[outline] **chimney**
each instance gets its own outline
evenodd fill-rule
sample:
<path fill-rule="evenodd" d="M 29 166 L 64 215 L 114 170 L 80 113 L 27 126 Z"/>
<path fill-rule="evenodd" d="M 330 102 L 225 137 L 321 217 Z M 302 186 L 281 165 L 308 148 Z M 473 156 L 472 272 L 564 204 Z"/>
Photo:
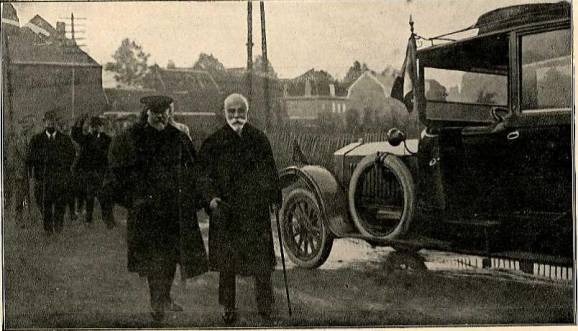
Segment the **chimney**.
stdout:
<path fill-rule="evenodd" d="M 335 84 L 331 83 L 330 85 L 329 83 L 330 95 L 330 96 L 334 97 L 335 95 Z"/>
<path fill-rule="evenodd" d="M 66 39 L 65 38 L 65 26 L 66 26 L 65 22 L 61 22 L 57 21 L 56 24 L 56 35 L 57 39 L 62 40 Z"/>
<path fill-rule="evenodd" d="M 312 90 L 311 82 L 308 78 L 305 82 L 305 96 L 311 96 Z"/>

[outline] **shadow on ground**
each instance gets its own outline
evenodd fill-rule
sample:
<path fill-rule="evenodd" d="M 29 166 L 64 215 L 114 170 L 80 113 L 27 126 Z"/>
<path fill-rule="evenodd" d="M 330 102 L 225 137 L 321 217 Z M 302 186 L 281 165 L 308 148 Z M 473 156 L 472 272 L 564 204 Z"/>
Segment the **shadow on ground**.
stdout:
<path fill-rule="evenodd" d="M 379 256 L 375 259 L 343 261 L 338 268 L 310 270 L 289 268 L 288 275 L 293 316 L 288 317 L 282 272 L 278 270 L 274 275 L 277 312 L 274 323 L 261 321 L 256 313 L 251 278 L 239 278 L 238 297 L 240 319 L 236 326 L 319 326 L 460 325 L 573 323 L 573 292 L 569 284 L 512 280 L 487 274 L 454 271 L 385 270 Z M 173 297 L 186 308 L 184 312 L 172 314 L 161 324 L 154 324 L 150 317 L 147 285 L 145 280 L 126 271 L 126 256 L 125 229 L 121 226 L 109 231 L 100 222 L 91 227 L 78 223 L 68 223 L 61 237 L 44 237 L 40 223 L 31 224 L 25 229 L 18 229 L 10 219 L 4 219 L 5 301 L 5 328 L 80 328 L 223 327 L 217 297 L 217 273 L 208 273 L 182 284 L 178 276 L 173 288 Z M 342 261 L 336 254 L 341 254 L 338 246 L 332 254 L 332 260 Z M 205 223 L 202 229 L 206 238 L 207 227 Z"/>

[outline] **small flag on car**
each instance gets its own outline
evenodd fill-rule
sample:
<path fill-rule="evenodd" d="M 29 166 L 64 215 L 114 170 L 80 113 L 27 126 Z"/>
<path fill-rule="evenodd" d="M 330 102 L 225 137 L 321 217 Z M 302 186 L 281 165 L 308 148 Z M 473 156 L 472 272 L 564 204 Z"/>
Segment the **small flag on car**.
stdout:
<path fill-rule="evenodd" d="M 399 100 L 405 104 L 410 113 L 414 107 L 413 96 L 417 79 L 417 66 L 416 62 L 417 60 L 416 56 L 417 48 L 414 34 L 412 33 L 408 41 L 406 52 L 406 57 L 405 57 L 400 76 L 396 77 L 394 81 L 391 93 L 391 97 Z"/>

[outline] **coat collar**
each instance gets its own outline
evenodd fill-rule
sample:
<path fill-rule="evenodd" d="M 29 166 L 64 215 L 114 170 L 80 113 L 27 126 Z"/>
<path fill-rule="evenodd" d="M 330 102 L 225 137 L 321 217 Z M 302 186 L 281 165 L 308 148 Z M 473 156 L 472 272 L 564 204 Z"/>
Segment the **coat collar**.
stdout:
<path fill-rule="evenodd" d="M 222 129 L 226 137 L 229 138 L 243 139 L 250 135 L 250 130 L 251 132 L 252 126 L 248 123 L 246 123 L 243 127 L 240 135 L 230 126 L 229 126 L 227 122 Z"/>

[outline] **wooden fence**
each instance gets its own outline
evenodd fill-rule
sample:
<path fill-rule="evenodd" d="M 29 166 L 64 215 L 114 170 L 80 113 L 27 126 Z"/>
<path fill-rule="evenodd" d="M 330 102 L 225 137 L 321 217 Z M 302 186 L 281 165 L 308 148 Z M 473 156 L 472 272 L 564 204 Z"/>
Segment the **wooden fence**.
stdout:
<path fill-rule="evenodd" d="M 387 139 L 385 132 L 359 134 L 357 135 L 342 133 L 334 133 L 336 134 L 308 132 L 283 129 L 279 130 L 268 130 L 266 133 L 270 140 L 277 165 L 279 169 L 289 166 L 299 164 L 299 162 L 293 159 L 295 145 L 298 145 L 300 149 L 309 163 L 323 166 L 331 170 L 333 169 L 333 153 L 339 149 L 362 138 L 365 142 L 386 141 Z"/>

